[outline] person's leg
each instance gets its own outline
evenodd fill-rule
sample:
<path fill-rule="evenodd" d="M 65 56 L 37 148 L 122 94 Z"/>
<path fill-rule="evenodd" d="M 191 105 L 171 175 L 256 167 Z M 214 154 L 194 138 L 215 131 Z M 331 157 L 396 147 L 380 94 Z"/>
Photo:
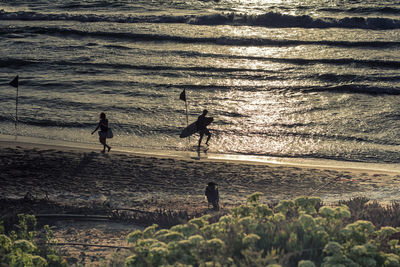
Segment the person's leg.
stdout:
<path fill-rule="evenodd" d="M 105 143 L 106 146 L 108 150 L 108 152 L 110 152 L 111 146 L 110 146 Z"/>
<path fill-rule="evenodd" d="M 203 139 L 204 133 L 200 133 L 200 136 L 198 144 L 198 148 L 200 148 L 202 139 Z"/>
<path fill-rule="evenodd" d="M 208 136 L 206 141 L 206 145 L 208 145 L 208 143 L 211 137 L 211 134 L 207 128 L 206 133 L 207 137 Z"/>
<path fill-rule="evenodd" d="M 214 200 L 212 204 L 213 204 L 213 209 L 217 211 L 219 210 L 219 202 L 216 200 Z"/>
<path fill-rule="evenodd" d="M 106 139 L 108 138 L 104 138 L 104 147 L 105 145 L 104 149 L 104 151 L 106 147 L 108 149 L 108 153 L 109 152 L 111 148 L 108 144 L 107 146 Z"/>
<path fill-rule="evenodd" d="M 102 152 L 105 152 L 106 146 L 106 142 L 105 144 L 106 140 L 106 139 L 102 137 L 99 138 L 101 144 L 103 144 L 103 148 Z"/>

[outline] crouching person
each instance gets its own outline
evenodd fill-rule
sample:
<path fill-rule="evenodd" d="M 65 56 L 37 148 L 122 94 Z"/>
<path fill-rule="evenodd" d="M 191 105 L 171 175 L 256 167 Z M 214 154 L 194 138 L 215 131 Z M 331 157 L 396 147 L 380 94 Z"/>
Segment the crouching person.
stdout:
<path fill-rule="evenodd" d="M 219 210 L 219 193 L 215 183 L 211 182 L 209 182 L 207 186 L 205 191 L 205 195 L 207 198 L 208 203 L 208 207 L 210 207 L 210 203 L 212 205 L 214 210 Z"/>

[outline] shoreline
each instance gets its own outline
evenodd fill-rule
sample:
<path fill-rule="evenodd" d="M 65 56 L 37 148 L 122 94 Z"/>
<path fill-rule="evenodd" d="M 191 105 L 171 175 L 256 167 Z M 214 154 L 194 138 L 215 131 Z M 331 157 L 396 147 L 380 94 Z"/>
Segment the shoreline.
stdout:
<path fill-rule="evenodd" d="M 199 157 L 198 152 L 194 151 L 160 150 L 162 149 L 144 149 L 129 147 L 113 147 L 111 153 L 124 153 L 139 156 L 153 157 L 170 158 L 185 160 L 198 160 L 210 162 L 224 162 L 268 165 L 302 167 L 310 168 L 357 171 L 364 172 L 375 172 L 395 175 L 400 174 L 400 164 L 388 163 L 373 163 L 346 161 L 341 161 L 329 159 L 305 158 L 295 158 L 262 156 L 256 155 L 232 154 L 225 154 L 208 152 L 208 153 L 201 152 Z M 4 147 L 9 145 L 45 148 L 62 149 L 60 150 L 68 149 L 86 152 L 95 152 L 101 150 L 101 144 L 83 143 L 59 140 L 32 137 L 3 135 L 0 134 L 0 146 Z"/>

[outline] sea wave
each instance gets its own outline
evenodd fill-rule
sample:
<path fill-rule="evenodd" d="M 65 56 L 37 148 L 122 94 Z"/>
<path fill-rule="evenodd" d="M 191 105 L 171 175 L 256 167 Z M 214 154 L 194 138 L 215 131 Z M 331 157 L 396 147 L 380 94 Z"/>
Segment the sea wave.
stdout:
<path fill-rule="evenodd" d="M 342 8 L 336 8 L 332 7 L 326 8 L 321 8 L 317 10 L 320 11 L 325 11 L 335 13 L 347 13 L 354 14 L 352 13 L 359 14 L 375 14 L 373 13 L 382 14 L 397 15 L 400 13 L 400 9 L 395 7 L 386 7 L 366 6 L 358 6 L 360 7 Z"/>
<path fill-rule="evenodd" d="M 178 136 L 184 127 L 177 127 L 166 125 L 156 125 L 138 124 L 134 123 L 130 124 L 126 123 L 114 122 L 116 123 L 110 123 L 110 127 L 112 127 L 115 133 L 133 134 L 137 136 L 145 136 L 153 134 L 159 134 L 171 136 Z M 18 121 L 20 125 L 22 124 L 26 126 L 35 126 L 47 128 L 57 127 L 62 128 L 93 130 L 97 123 L 96 121 L 87 122 L 75 121 L 68 121 L 64 120 L 48 119 L 40 118 L 40 119 L 25 117 L 20 116 Z M 14 117 L 0 116 L 0 123 L 14 123 Z"/>
<path fill-rule="evenodd" d="M 130 69 L 152 71 L 190 71 L 198 73 L 204 72 L 209 73 L 222 73 L 245 72 L 252 73 L 269 72 L 262 69 L 255 69 L 243 67 L 221 67 L 199 66 L 183 66 L 161 65 L 143 65 L 124 63 L 113 63 L 77 61 L 59 60 L 50 61 L 46 60 L 11 58 L 0 59 L 0 67 L 20 69 L 19 68 L 32 65 L 68 66 L 75 66 L 90 67 L 108 69 Z M 359 59 L 339 58 L 326 59 L 322 58 L 317 59 L 295 58 L 254 57 L 248 56 L 237 56 L 233 55 L 225 58 L 251 60 L 287 64 L 303 66 L 322 65 L 340 65 L 362 68 L 360 67 L 369 68 L 396 69 L 400 68 L 400 61 L 390 60 Z M 218 58 L 220 56 L 216 54 L 205 54 L 204 57 Z M 320 76 L 316 75 L 317 79 L 329 79 L 332 77 Z M 393 79 L 398 80 L 398 76 L 392 76 Z"/>
<path fill-rule="evenodd" d="M 36 34 L 41 35 L 52 35 L 92 37 L 108 39 L 121 39 L 136 42 L 164 42 L 189 43 L 197 44 L 198 43 L 204 43 L 220 45 L 235 46 L 288 46 L 311 45 L 315 45 L 354 48 L 352 47 L 375 48 L 383 48 L 398 47 L 400 46 L 400 42 L 396 41 L 346 41 L 324 40 L 303 40 L 256 38 L 232 37 L 223 36 L 221 37 L 192 37 L 162 34 L 139 33 L 123 32 L 93 31 L 87 31 L 75 29 L 55 27 L 23 26 L 24 27 L 10 28 L 6 28 L 0 29 L 0 36 L 12 38 L 16 35 Z M 128 49 L 130 48 L 116 46 L 112 48 L 123 49 Z"/>
<path fill-rule="evenodd" d="M 343 28 L 366 29 L 381 30 L 400 29 L 400 20 L 386 17 L 351 17 L 337 18 L 333 17 L 317 18 L 307 15 L 291 15 L 274 12 L 270 12 L 260 15 L 233 13 L 217 13 L 206 15 L 182 15 L 178 16 L 170 15 L 129 16 L 117 14 L 106 15 L 102 14 L 97 14 L 45 13 L 29 11 L 8 12 L 4 10 L 0 10 L 0 20 L 48 21 L 68 21 L 91 22 L 106 22 L 129 23 L 182 23 L 200 25 L 230 25 L 255 26 L 277 28 L 299 27 L 300 28 Z"/>
<path fill-rule="evenodd" d="M 363 84 L 339 84 L 341 85 L 326 86 L 322 86 L 306 88 L 301 89 L 301 91 L 306 92 L 319 92 L 323 91 L 343 93 L 356 93 L 360 94 L 383 95 L 400 95 L 400 88 L 393 87 L 375 86 L 371 86 Z"/>
<path fill-rule="evenodd" d="M 180 85 L 174 85 L 174 88 L 184 89 L 196 91 L 196 90 L 207 91 L 229 91 L 233 90 L 238 91 L 245 91 L 249 92 L 254 91 L 288 91 L 308 93 L 316 92 L 320 92 L 345 93 L 362 94 L 379 95 L 400 95 L 400 88 L 398 87 L 373 86 L 364 84 L 342 83 L 343 84 L 328 86 L 330 85 L 319 85 L 306 87 L 302 86 L 290 86 L 284 85 L 281 87 L 255 86 L 242 86 L 220 85 L 211 84 L 203 85 L 184 84 Z"/>
<path fill-rule="evenodd" d="M 397 29 L 400 27 L 400 20 L 381 17 L 366 17 L 368 18 L 360 17 L 356 17 L 334 18 L 330 17 L 322 18 L 316 18 L 306 15 L 299 15 L 301 16 L 283 14 L 274 12 L 270 12 L 265 14 L 257 15 L 237 14 L 233 13 L 227 14 L 216 14 L 194 17 L 189 19 L 188 23 L 203 25 L 221 25 L 230 24 L 237 25 L 258 26 L 276 28 L 290 28 L 294 27 L 303 28 L 343 28 L 366 29 L 382 30 Z"/>
<path fill-rule="evenodd" d="M 342 134 L 336 134 L 320 132 L 318 133 L 307 131 L 299 131 L 295 128 L 300 128 L 311 129 L 306 127 L 314 124 L 310 122 L 310 125 L 298 123 L 290 124 L 280 124 L 278 123 L 270 125 L 271 127 L 276 128 L 276 131 L 268 130 L 252 130 L 244 129 L 241 131 L 237 129 L 213 129 L 216 133 L 216 135 L 241 136 L 248 136 L 271 137 L 279 137 L 286 136 L 298 137 L 307 139 L 324 140 L 346 142 L 360 142 L 373 144 L 378 145 L 384 145 L 395 146 L 400 145 L 400 143 L 398 140 L 377 138 L 372 138 L 366 135 L 355 136 Z"/>
<path fill-rule="evenodd" d="M 305 75 L 305 77 L 303 78 L 318 80 L 325 82 L 335 83 L 352 82 L 367 82 L 365 81 L 372 82 L 400 82 L 400 75 L 388 75 L 374 76 L 376 75 L 368 76 L 365 75 L 347 74 L 325 73 L 323 74 L 319 74 Z"/>
<path fill-rule="evenodd" d="M 96 122 L 88 123 L 84 123 L 77 121 L 69 121 L 63 120 L 65 121 L 60 121 L 48 119 L 38 119 L 21 116 L 19 116 L 19 118 L 18 122 L 27 125 L 35 126 L 50 127 L 58 127 L 79 128 L 89 128 L 94 127 L 92 126 L 96 124 Z M 0 122 L 9 122 L 14 123 L 14 117 L 12 116 L 1 116 L 0 114 Z"/>
<path fill-rule="evenodd" d="M 91 2 L 87 1 L 81 2 L 82 1 L 77 2 L 77 1 L 68 2 L 64 3 L 61 0 L 61 2 L 58 7 L 58 8 L 70 10 L 68 9 L 85 9 L 104 8 L 123 8 L 125 4 L 112 1 L 95 1 Z"/>

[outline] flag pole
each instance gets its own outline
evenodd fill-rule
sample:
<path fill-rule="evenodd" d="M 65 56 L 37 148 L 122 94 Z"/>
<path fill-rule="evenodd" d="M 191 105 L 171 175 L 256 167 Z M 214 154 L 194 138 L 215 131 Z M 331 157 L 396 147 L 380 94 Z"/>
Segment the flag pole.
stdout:
<path fill-rule="evenodd" d="M 186 89 L 184 89 L 180 94 L 179 99 L 185 102 L 186 114 L 187 127 L 189 125 L 188 122 L 188 107 L 186 95 Z M 189 135 L 188 142 L 188 148 L 190 144 L 190 137 Z"/>
<path fill-rule="evenodd" d="M 188 127 L 188 109 L 187 100 L 185 100 L 186 113 L 186 117 L 187 125 Z"/>
<path fill-rule="evenodd" d="M 18 99 L 19 87 L 17 83 L 16 92 L 16 114 L 15 127 L 15 131 L 17 137 L 18 135 Z"/>
<path fill-rule="evenodd" d="M 19 75 L 18 75 L 8 84 L 11 86 L 16 88 L 16 100 L 15 117 L 15 132 L 16 138 L 18 135 L 18 131 L 17 126 L 18 128 L 18 102 L 19 84 Z"/>
<path fill-rule="evenodd" d="M 186 114 L 187 127 L 189 125 L 188 122 L 188 107 L 187 100 L 185 100 Z M 190 144 L 190 137 L 189 135 L 188 142 L 188 147 Z"/>

